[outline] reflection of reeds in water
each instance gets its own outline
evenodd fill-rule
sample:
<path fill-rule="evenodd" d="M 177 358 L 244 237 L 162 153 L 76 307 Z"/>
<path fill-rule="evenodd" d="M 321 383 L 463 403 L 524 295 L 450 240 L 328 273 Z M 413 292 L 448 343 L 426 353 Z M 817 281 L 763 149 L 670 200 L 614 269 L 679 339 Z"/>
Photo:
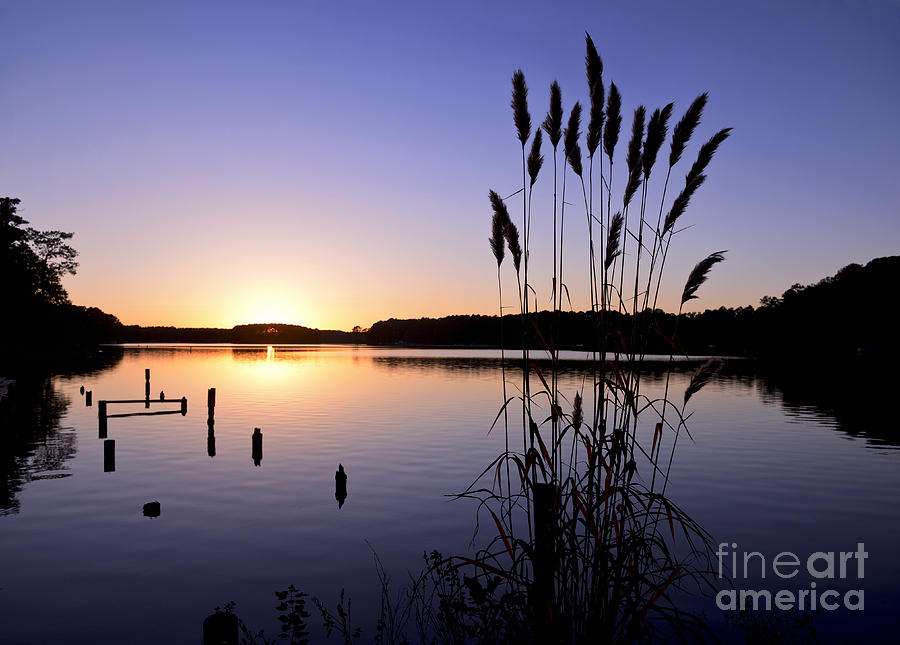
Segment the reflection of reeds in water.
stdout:
<path fill-rule="evenodd" d="M 505 589 L 501 610 L 518 616 L 491 637 L 507 638 L 523 632 L 530 640 L 612 642 L 651 639 L 661 628 L 686 636 L 697 633 L 703 623 L 675 607 L 671 592 L 707 582 L 708 534 L 665 495 L 678 436 L 687 422 L 686 404 L 717 372 L 720 362 L 710 361 L 697 370 L 679 406 L 667 400 L 670 368 L 666 372 L 664 397 L 652 399 L 641 393 L 641 363 L 651 334 L 663 335 L 677 348 L 677 329 L 660 329 L 654 318 L 661 277 L 670 244 L 690 200 L 706 179 L 705 169 L 731 129 L 721 130 L 702 146 L 681 190 L 663 219 L 668 181 L 700 122 L 708 95 L 700 94 L 673 129 L 669 161 L 655 227 L 647 219 L 649 179 L 667 134 L 673 103 L 652 111 L 648 123 L 644 106 L 636 108 L 627 152 L 621 211 L 612 214 L 613 166 L 621 122 L 621 94 L 614 83 L 606 94 L 602 79 L 603 64 L 589 35 L 585 59 L 590 105 L 586 142 L 589 162 L 586 178 L 580 142 L 581 103 L 575 102 L 563 132 L 561 94 L 558 84 L 551 85 L 549 112 L 541 125 L 554 150 L 552 303 L 554 312 L 562 311 L 564 291 L 571 309 L 564 269 L 566 168 L 570 168 L 581 184 L 587 227 L 592 360 L 590 386 L 573 393 L 572 404 L 559 390 L 558 339 L 553 328 L 541 329 L 529 303 L 531 281 L 528 274 L 531 222 L 531 198 L 541 166 L 541 129 L 536 132 L 527 161 L 524 152 L 531 135 L 525 79 L 520 69 L 513 77 L 512 113 L 523 156 L 523 275 L 515 261 L 523 323 L 522 453 L 510 452 L 508 433 L 505 451 L 487 467 L 478 482 L 461 495 L 479 500 L 479 509 L 487 510 L 497 534 L 473 559 L 462 559 L 473 567 L 478 589 Z M 502 236 L 513 254 L 515 230 L 500 195 L 491 191 L 493 212 L 491 246 L 498 263 L 498 287 L 502 325 Z M 724 252 L 715 252 L 696 265 L 683 289 L 681 305 L 694 298 Z M 600 157 L 599 216 L 594 214 L 593 157 L 599 148 L 607 155 L 607 173 Z M 562 139 L 564 160 L 557 240 L 557 145 Z M 551 363 L 545 375 L 529 358 L 534 344 Z M 504 368 L 504 419 L 508 415 Z M 633 286 L 626 293 L 625 276 L 633 277 Z M 499 474 L 505 465 L 506 485 Z M 627 318 L 609 312 L 632 313 Z M 601 232 L 595 241 L 594 224 Z"/>

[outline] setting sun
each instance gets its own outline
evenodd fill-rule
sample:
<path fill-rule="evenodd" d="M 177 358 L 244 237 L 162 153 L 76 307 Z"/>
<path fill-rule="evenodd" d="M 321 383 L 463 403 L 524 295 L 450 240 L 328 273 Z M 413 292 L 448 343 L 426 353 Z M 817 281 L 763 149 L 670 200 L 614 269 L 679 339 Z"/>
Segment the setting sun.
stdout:
<path fill-rule="evenodd" d="M 278 323 L 303 324 L 312 325 L 313 320 L 309 311 L 304 309 L 297 294 L 286 290 L 283 291 L 273 287 L 256 290 L 250 289 L 245 290 L 243 296 L 230 302 L 224 317 L 226 325 Z"/>

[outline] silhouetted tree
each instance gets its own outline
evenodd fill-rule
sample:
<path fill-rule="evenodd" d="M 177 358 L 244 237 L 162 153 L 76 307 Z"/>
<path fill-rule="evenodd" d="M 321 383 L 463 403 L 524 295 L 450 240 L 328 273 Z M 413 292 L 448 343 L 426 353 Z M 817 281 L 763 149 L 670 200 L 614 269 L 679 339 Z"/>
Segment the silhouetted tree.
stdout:
<path fill-rule="evenodd" d="M 31 228 L 27 230 L 27 239 L 37 259 L 36 275 L 37 281 L 35 286 L 38 296 L 54 304 L 68 303 L 68 295 L 62 285 L 61 280 L 67 274 L 75 275 L 78 264 L 75 260 L 77 256 L 77 251 L 65 242 L 72 238 L 74 234 L 70 232 L 54 231 L 40 231 Z"/>
<path fill-rule="evenodd" d="M 37 258 L 28 243 L 28 229 L 24 227 L 28 222 L 16 214 L 20 199 L 6 197 L 0 199 L 0 290 L 5 309 L 9 310 L 19 304 L 34 299 L 34 286 L 36 282 L 36 274 Z"/>
<path fill-rule="evenodd" d="M 0 199 L 0 300 L 4 313 L 0 318 L 0 359 L 8 363 L 24 364 L 30 362 L 40 353 L 51 355 L 60 348 L 88 347 L 99 342 L 116 340 L 117 332 L 121 326 L 118 319 L 95 308 L 80 307 L 70 303 L 61 279 L 77 270 L 77 252 L 69 243 L 74 233 L 54 230 L 42 231 L 27 226 L 28 222 L 17 214 L 20 199 L 5 197 Z M 41 349 L 34 345 L 35 341 L 41 341 Z"/>
<path fill-rule="evenodd" d="M 34 301 L 60 304 L 68 302 L 68 296 L 60 281 L 66 275 L 75 273 L 78 265 L 76 261 L 77 251 L 66 242 L 74 236 L 72 232 L 52 231 L 41 231 L 25 226 L 29 223 L 17 214 L 19 199 L 5 197 L 0 200 L 0 247 L 4 304 L 15 307 Z"/>

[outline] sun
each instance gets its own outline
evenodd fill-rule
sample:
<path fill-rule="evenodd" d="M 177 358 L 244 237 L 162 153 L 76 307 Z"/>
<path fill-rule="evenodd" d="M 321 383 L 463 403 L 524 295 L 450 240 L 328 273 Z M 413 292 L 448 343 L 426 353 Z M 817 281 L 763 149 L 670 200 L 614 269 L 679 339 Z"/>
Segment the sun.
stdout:
<path fill-rule="evenodd" d="M 246 321 L 249 323 L 266 323 L 289 324 L 295 324 L 291 316 L 289 316 L 284 308 L 274 307 L 269 307 L 258 310 L 256 314 L 250 317 L 253 319 Z"/>
<path fill-rule="evenodd" d="M 227 303 L 226 316 L 232 321 L 231 325 L 254 324 L 280 324 L 309 325 L 312 319 L 309 304 L 295 289 L 275 283 L 269 284 L 249 281 L 244 284 L 237 285 Z"/>
<path fill-rule="evenodd" d="M 267 323 L 288 324 L 300 324 L 300 312 L 296 310 L 296 303 L 292 300 L 280 297 L 275 294 L 258 293 L 248 295 L 236 310 L 236 324 L 263 324 Z"/>

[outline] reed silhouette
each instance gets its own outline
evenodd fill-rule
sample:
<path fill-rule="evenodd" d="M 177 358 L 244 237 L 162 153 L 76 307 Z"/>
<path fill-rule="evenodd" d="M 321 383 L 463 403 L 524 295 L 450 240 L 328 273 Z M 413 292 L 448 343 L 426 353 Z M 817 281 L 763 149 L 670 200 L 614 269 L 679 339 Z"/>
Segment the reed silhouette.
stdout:
<path fill-rule="evenodd" d="M 581 104 L 575 101 L 562 137 L 564 160 L 558 241 L 554 225 L 554 262 L 549 316 L 541 316 L 528 303 L 533 289 L 527 269 L 531 244 L 531 196 L 540 168 L 540 141 L 534 141 L 529 164 L 523 155 L 530 133 L 526 83 L 521 69 L 513 75 L 512 111 L 523 162 L 522 218 L 525 266 L 520 283 L 522 452 L 506 448 L 459 497 L 475 499 L 496 533 L 474 558 L 458 556 L 455 564 L 471 567 L 473 575 L 466 587 L 471 598 L 517 618 L 493 625 L 492 639 L 507 642 L 631 642 L 673 632 L 684 638 L 699 638 L 703 631 L 702 619 L 679 611 L 670 593 L 709 585 L 709 535 L 665 495 L 679 438 L 685 426 L 690 397 L 713 378 L 721 363 L 705 362 L 695 373 L 680 405 L 667 398 L 650 399 L 641 393 L 642 362 L 654 334 L 664 333 L 670 340 L 669 374 L 674 361 L 681 310 L 675 318 L 675 329 L 661 330 L 656 314 L 656 294 L 648 308 L 654 282 L 659 285 L 669 246 L 690 198 L 705 180 L 704 172 L 730 129 L 721 130 L 700 148 L 681 195 L 675 199 L 663 220 L 664 196 L 655 228 L 647 219 L 647 186 L 659 151 L 666 138 L 672 103 L 652 112 L 648 125 L 644 106 L 636 107 L 625 162 L 621 209 L 612 214 L 613 168 L 621 118 L 621 94 L 611 83 L 604 114 L 603 64 L 590 36 L 586 35 L 585 65 L 591 109 L 586 142 L 590 162 L 586 178 L 580 143 Z M 587 232 L 589 310 L 586 317 L 586 336 L 591 354 L 591 384 L 567 397 L 558 387 L 562 292 L 568 293 L 566 273 L 566 170 L 571 170 L 581 189 Z M 671 147 L 669 174 L 684 152 L 708 99 L 701 93 L 674 130 Z M 515 229 L 497 192 L 490 193 L 493 214 L 491 244 L 500 272 L 502 260 L 498 229 L 502 227 L 512 253 Z M 724 258 L 718 251 L 698 263 L 684 286 L 681 304 L 695 298 L 713 266 Z M 599 214 L 594 213 L 593 155 L 602 145 L 609 161 L 608 175 L 599 183 Z M 553 85 L 545 128 L 555 149 L 561 113 L 558 86 Z M 547 376 L 529 354 L 533 342 L 551 369 Z M 507 436 L 508 404 L 505 394 L 500 413 Z M 595 222 L 602 232 L 595 241 Z M 652 430 L 651 446 L 643 443 Z"/>

